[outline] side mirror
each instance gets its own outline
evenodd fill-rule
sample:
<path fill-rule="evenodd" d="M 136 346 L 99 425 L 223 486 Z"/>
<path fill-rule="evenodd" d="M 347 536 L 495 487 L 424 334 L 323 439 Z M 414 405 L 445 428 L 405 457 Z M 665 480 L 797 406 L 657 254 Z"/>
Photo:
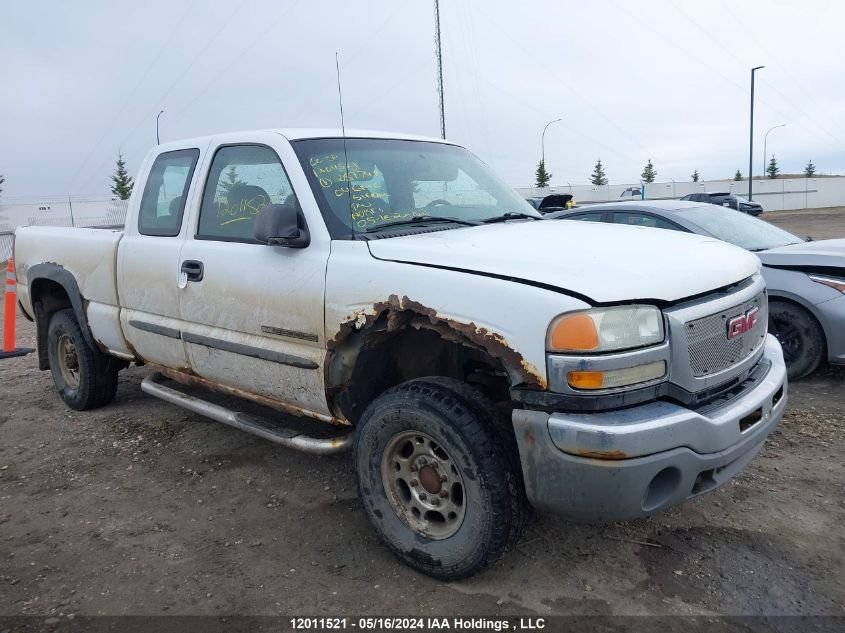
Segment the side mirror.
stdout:
<path fill-rule="evenodd" d="M 281 246 L 292 248 L 306 248 L 310 243 L 310 236 L 301 210 L 292 205 L 272 204 L 264 207 L 260 210 L 254 221 L 253 235 L 256 241 L 270 245 Z"/>

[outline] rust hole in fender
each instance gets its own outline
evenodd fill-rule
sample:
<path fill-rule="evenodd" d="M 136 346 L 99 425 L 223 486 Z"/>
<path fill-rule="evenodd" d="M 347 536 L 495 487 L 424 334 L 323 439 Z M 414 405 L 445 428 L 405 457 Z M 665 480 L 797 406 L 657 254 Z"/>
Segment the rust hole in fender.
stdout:
<path fill-rule="evenodd" d="M 333 352 L 350 336 L 371 326 L 377 321 L 386 317 L 386 326 L 381 332 L 388 333 L 393 332 L 405 326 L 432 329 L 441 334 L 444 339 L 461 343 L 467 342 L 484 350 L 491 356 L 499 360 L 518 376 L 521 385 L 547 389 L 546 380 L 540 371 L 525 360 L 521 354 L 509 346 L 504 338 L 472 322 L 467 323 L 439 316 L 437 311 L 405 296 L 400 299 L 397 295 L 391 295 L 386 301 L 375 303 L 372 311 L 354 313 L 340 325 L 337 334 L 327 342 L 329 353 L 327 360 L 327 367 Z"/>

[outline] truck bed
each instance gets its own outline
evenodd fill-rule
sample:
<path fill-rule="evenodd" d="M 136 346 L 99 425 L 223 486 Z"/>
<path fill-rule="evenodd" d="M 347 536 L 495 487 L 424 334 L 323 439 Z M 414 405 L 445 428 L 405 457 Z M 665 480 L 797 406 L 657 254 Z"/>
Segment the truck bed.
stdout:
<path fill-rule="evenodd" d="M 115 307 L 119 306 L 116 281 L 117 269 L 117 247 L 123 235 L 122 230 L 83 228 L 51 227 L 22 227 L 16 231 L 14 248 L 17 259 L 15 263 L 18 285 L 18 297 L 28 313 L 33 314 L 29 298 L 28 270 L 36 265 L 51 263 L 66 269 L 78 281 L 80 294 L 86 301 Z"/>

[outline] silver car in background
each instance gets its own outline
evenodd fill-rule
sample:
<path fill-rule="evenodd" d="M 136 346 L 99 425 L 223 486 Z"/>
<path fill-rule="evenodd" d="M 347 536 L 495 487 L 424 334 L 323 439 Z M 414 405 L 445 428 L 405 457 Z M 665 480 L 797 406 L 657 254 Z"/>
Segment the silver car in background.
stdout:
<path fill-rule="evenodd" d="M 781 341 L 790 379 L 801 378 L 815 371 L 823 360 L 836 364 L 845 364 L 845 239 L 808 241 L 764 221 L 724 207 L 696 202 L 664 200 L 596 204 L 550 214 L 546 218 L 604 222 L 652 227 L 707 235 L 753 251 L 761 259 L 769 296 L 769 331 Z"/>

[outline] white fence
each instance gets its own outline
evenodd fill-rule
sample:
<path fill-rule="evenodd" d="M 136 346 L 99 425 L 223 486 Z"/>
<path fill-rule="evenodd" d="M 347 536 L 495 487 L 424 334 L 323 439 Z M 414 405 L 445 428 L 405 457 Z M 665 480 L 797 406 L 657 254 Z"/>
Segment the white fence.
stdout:
<path fill-rule="evenodd" d="M 576 202 L 603 202 L 620 200 L 627 189 L 644 187 L 644 199 L 671 199 L 698 192 L 730 192 L 747 197 L 748 191 L 748 181 L 726 181 L 686 182 L 675 181 L 645 184 L 613 184 L 605 186 L 581 185 L 558 185 L 544 189 L 529 187 L 515 188 L 523 196 L 541 196 L 553 193 L 572 193 Z M 767 179 L 753 181 L 753 198 L 767 211 L 845 206 L 845 177 L 825 177 L 823 178 Z"/>
<path fill-rule="evenodd" d="M 73 226 L 82 227 L 105 226 L 123 226 L 128 206 L 128 200 L 89 199 L 81 200 L 66 199 L 58 200 L 54 199 L 43 202 L 0 204 L 0 262 L 6 261 L 11 255 L 14 229 L 21 226 Z"/>

